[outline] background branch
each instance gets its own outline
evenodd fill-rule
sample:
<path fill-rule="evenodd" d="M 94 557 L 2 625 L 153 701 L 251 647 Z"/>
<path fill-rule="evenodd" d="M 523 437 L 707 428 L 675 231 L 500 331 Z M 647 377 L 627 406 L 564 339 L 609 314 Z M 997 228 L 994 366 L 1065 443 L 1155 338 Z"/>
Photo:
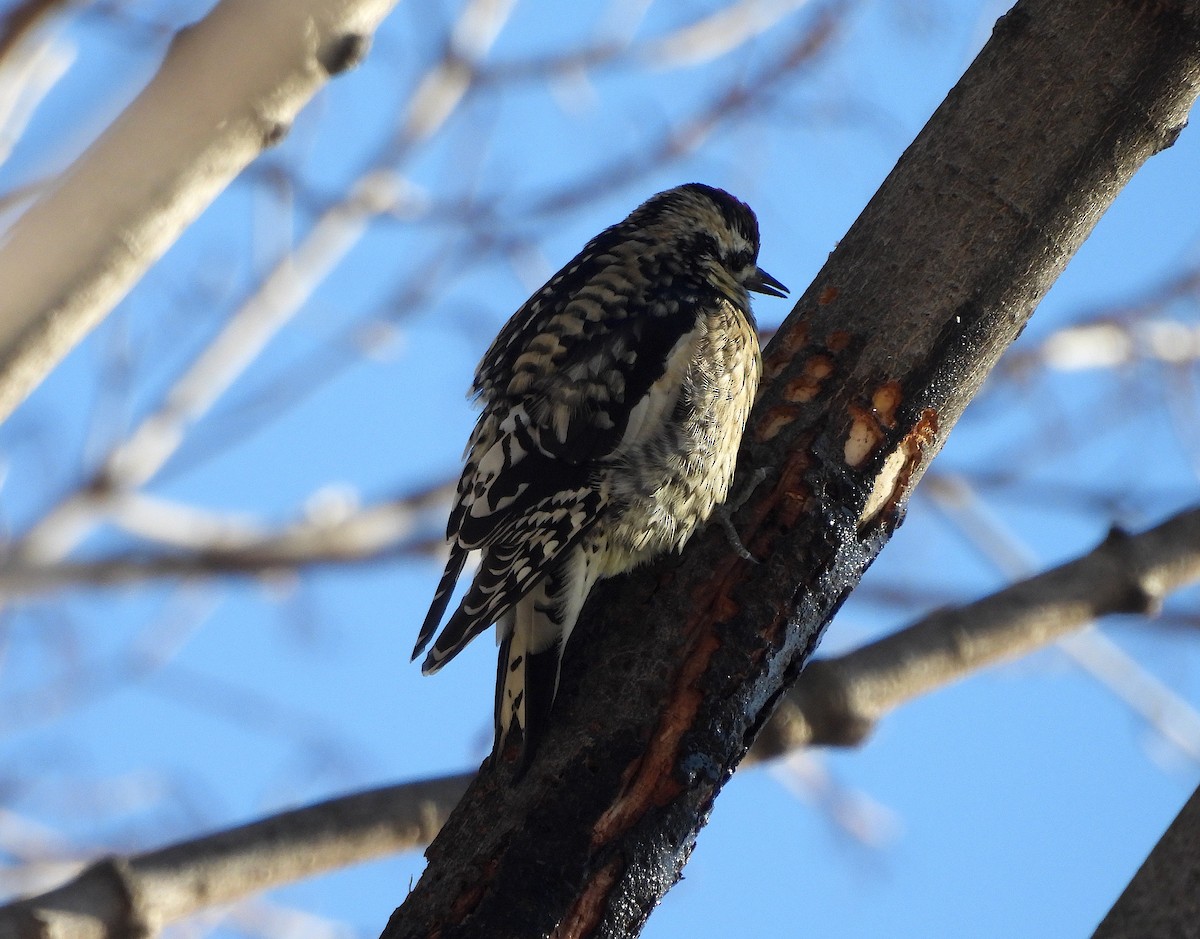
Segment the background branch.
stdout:
<path fill-rule="evenodd" d="M 371 33 L 394 4 L 388 0 L 223 0 L 209 15 L 177 36 L 158 74 L 111 128 L 24 213 L 0 248 L 0 282 L 7 286 L 0 300 L 0 421 L 4 420 L 53 367 L 106 314 L 222 188 L 258 154 L 286 134 L 297 112 L 329 77 L 357 63 L 366 50 Z M 263 34 L 293 41 L 263 44 Z"/>
<path fill-rule="evenodd" d="M 1147 531 L 1134 536 L 1116 529 L 1092 552 L 965 606 L 942 609 L 882 639 L 839 657 L 813 660 L 759 735 L 749 756 L 766 760 L 798 747 L 813 745 L 859 745 L 874 729 L 880 719 L 900 705 L 986 667 L 1022 656 L 1103 616 L 1118 613 L 1155 614 L 1167 594 L 1200 580 L 1200 507 L 1179 514 Z"/>
<path fill-rule="evenodd" d="M 426 843 L 440 827 L 447 811 L 463 795 L 472 773 L 352 795 L 263 819 L 240 827 L 125 859 L 113 858 L 96 863 L 59 889 L 0 909 L 0 939 L 88 939 L 157 934 L 164 925 L 208 907 L 227 903 L 266 889 L 347 864 Z"/>
<path fill-rule="evenodd" d="M 812 661 L 765 726 L 742 766 L 768 760 L 804 746 L 860 746 L 882 717 L 903 704 L 996 663 L 1018 658 L 1108 614 L 1131 612 L 1151 615 L 1167 595 L 1200 580 L 1200 509 L 1196 507 L 1139 534 L 1113 533 L 1090 553 L 965 606 L 943 609 L 881 640 L 841 656 Z M 428 845 L 475 775 L 466 773 L 345 796 L 271 816 L 233 829 L 131 857 L 98 862 L 56 890 L 0 908 L 0 939 L 81 939 L 88 936 L 123 936 L 136 924 L 161 926 L 209 907 L 230 902 L 322 871 Z"/>

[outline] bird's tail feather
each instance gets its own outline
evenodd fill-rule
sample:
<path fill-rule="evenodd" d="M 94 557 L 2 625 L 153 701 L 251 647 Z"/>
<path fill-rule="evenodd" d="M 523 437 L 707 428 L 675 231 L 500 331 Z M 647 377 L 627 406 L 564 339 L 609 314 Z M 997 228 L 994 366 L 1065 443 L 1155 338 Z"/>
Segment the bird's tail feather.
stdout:
<path fill-rule="evenodd" d="M 547 726 L 557 687 L 561 650 L 561 626 L 538 608 L 541 591 L 535 590 L 516 605 L 501 624 L 501 641 L 498 655 L 493 760 L 499 760 L 507 748 L 517 727 L 521 729 L 521 744 L 515 772 L 519 777 L 527 769 Z"/>
<path fill-rule="evenodd" d="M 484 553 L 479 571 L 457 610 L 453 613 L 436 639 L 422 667 L 423 674 L 433 674 L 455 656 L 474 638 L 503 617 L 532 589 L 534 594 L 541 593 L 537 588 L 538 571 L 528 566 L 514 566 L 512 554 L 494 548 Z M 435 606 L 440 602 L 442 611 L 446 605 L 440 587 L 435 599 Z M 431 624 L 436 628 L 436 620 Z M 426 626 L 431 625 L 427 618 Z"/>
<path fill-rule="evenodd" d="M 439 583 L 429 610 L 421 627 L 412 655 L 412 661 L 417 658 L 430 641 L 447 607 L 465 562 L 467 552 L 458 547 L 453 546 L 444 573 Z"/>

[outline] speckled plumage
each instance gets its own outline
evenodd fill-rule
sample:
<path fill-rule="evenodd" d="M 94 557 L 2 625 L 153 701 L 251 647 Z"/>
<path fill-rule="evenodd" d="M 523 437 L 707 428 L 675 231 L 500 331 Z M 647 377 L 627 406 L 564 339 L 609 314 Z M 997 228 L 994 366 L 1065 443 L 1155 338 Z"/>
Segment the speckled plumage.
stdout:
<path fill-rule="evenodd" d="M 523 729 L 523 760 L 530 758 L 553 702 L 562 650 L 595 580 L 620 573 L 670 549 L 679 549 L 727 495 L 745 422 L 757 388 L 761 358 L 747 291 L 784 296 L 782 285 L 757 268 L 758 228 L 753 211 L 727 193 L 698 183 L 659 193 L 599 236 L 528 300 L 503 328 L 478 366 L 473 387 L 484 408 L 467 447 L 466 462 L 448 525 L 451 555 L 414 649 L 414 659 L 432 639 L 470 551 L 480 551 L 480 568 L 464 598 L 435 641 L 422 667 L 426 674 L 436 671 L 490 624 L 497 623 L 501 647 L 498 660 L 495 755 L 501 752 L 514 723 Z"/>

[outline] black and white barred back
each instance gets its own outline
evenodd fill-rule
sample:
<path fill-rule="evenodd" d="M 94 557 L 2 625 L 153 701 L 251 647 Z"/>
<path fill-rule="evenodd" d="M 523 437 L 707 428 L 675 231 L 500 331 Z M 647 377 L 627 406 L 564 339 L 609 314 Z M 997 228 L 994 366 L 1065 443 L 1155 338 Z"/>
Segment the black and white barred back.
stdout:
<path fill-rule="evenodd" d="M 479 551 L 479 572 L 422 664 L 425 675 L 435 672 L 489 625 L 497 623 L 499 647 L 493 758 L 499 757 L 515 724 L 522 729 L 522 766 L 532 757 L 555 695 L 562 652 L 592 585 L 673 548 L 678 550 L 727 496 L 741 436 L 759 381 L 760 353 L 747 291 L 785 296 L 783 285 L 757 267 L 759 227 L 751 209 L 721 189 L 690 183 L 658 194 L 596 238 L 524 304 L 503 328 L 478 366 L 473 387 L 484 408 L 467 447 L 466 462 L 447 529 L 451 555 L 414 649 L 415 659 L 434 636 L 470 552 Z"/>

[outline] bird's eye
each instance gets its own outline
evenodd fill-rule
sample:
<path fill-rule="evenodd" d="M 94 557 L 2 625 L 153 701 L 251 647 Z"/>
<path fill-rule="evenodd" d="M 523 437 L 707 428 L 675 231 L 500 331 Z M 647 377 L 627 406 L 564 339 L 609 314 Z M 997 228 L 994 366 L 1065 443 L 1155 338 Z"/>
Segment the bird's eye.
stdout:
<path fill-rule="evenodd" d="M 731 257 L 729 266 L 731 270 L 740 271 L 752 265 L 753 259 L 751 251 L 744 249 L 735 252 Z"/>

